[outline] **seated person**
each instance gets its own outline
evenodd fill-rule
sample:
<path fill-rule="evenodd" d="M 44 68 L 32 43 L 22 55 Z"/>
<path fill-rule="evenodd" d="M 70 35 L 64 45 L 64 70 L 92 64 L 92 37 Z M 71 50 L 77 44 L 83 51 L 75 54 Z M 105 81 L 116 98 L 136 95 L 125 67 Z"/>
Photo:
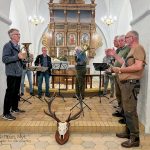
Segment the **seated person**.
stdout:
<path fill-rule="evenodd" d="M 37 72 L 38 84 L 38 95 L 40 99 L 42 95 L 42 88 L 43 78 L 45 78 L 45 87 L 46 85 L 45 90 L 46 88 L 45 92 L 45 96 L 50 97 L 49 86 L 49 81 L 51 73 L 52 64 L 51 61 L 51 56 L 50 58 L 47 54 L 47 49 L 46 47 L 42 47 L 42 54 L 38 55 L 36 58 L 35 62 L 35 66 L 48 67 L 48 68 L 49 69 L 44 72 L 39 71 Z"/>

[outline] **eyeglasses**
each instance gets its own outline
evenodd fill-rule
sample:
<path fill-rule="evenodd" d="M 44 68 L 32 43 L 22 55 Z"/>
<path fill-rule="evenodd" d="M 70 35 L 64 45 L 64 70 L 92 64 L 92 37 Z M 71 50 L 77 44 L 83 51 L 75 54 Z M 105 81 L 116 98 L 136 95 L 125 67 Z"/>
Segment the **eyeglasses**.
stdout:
<path fill-rule="evenodd" d="M 132 37 L 133 39 L 133 36 L 125 36 L 125 39 L 131 38 Z"/>
<path fill-rule="evenodd" d="M 18 33 L 14 34 L 11 35 L 15 35 L 20 36 L 20 34 Z"/>

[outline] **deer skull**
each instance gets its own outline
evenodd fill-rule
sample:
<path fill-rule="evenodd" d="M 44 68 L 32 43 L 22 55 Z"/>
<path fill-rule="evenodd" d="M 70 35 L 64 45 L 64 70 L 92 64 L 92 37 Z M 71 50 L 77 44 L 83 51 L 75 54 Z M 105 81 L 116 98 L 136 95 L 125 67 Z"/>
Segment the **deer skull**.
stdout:
<path fill-rule="evenodd" d="M 53 112 L 51 111 L 51 107 L 52 103 L 55 98 L 55 97 L 56 96 L 52 97 L 51 96 L 50 101 L 45 100 L 48 105 L 48 107 L 49 113 L 47 113 L 44 109 L 45 114 L 49 116 L 57 121 L 57 129 L 55 134 L 55 138 L 58 144 L 62 145 L 66 143 L 68 141 L 69 137 L 69 131 L 70 123 L 68 123 L 72 120 L 78 119 L 79 118 L 81 113 L 83 110 L 82 108 L 75 114 L 72 116 L 71 117 L 71 112 L 65 122 L 60 121 L 60 119 L 56 117 L 56 116 L 55 112 Z"/>
<path fill-rule="evenodd" d="M 61 137 L 62 135 L 64 140 L 64 135 L 65 135 L 68 129 L 68 123 L 66 122 L 58 122 L 58 131 L 61 139 Z"/>

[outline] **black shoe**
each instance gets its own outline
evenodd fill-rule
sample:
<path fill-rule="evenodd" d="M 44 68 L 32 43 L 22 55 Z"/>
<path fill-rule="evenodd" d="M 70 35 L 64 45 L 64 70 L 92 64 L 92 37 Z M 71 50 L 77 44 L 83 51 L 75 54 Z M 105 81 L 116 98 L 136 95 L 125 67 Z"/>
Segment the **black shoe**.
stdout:
<path fill-rule="evenodd" d="M 12 113 L 24 113 L 25 111 L 26 110 L 17 109 L 15 110 L 11 110 Z"/>
<path fill-rule="evenodd" d="M 31 92 L 30 95 L 33 96 L 34 96 L 34 93 Z"/>
<path fill-rule="evenodd" d="M 38 95 L 39 100 L 41 98 L 43 97 L 40 95 Z"/>
<path fill-rule="evenodd" d="M 130 139 L 122 143 L 121 144 L 122 147 L 128 148 L 135 147 L 139 147 L 140 145 L 140 141 L 139 137 L 132 137 L 131 135 Z"/>
<path fill-rule="evenodd" d="M 24 94 L 25 93 L 21 93 L 20 96 L 23 96 Z"/>
<path fill-rule="evenodd" d="M 50 94 L 46 95 L 45 96 L 49 98 L 50 98 Z"/>
<path fill-rule="evenodd" d="M 128 138 L 129 139 L 130 138 L 130 134 L 129 134 L 125 132 L 121 133 L 116 133 L 116 136 L 120 138 Z"/>
<path fill-rule="evenodd" d="M 110 98 L 113 98 L 115 96 L 112 94 L 111 93 Z"/>
<path fill-rule="evenodd" d="M 107 92 L 104 92 L 101 94 L 106 95 L 107 95 Z"/>
<path fill-rule="evenodd" d="M 114 106 L 112 107 L 118 109 L 120 108 L 118 105 L 116 105 Z"/>
<path fill-rule="evenodd" d="M 73 95 L 73 98 L 76 98 L 76 95 Z"/>
<path fill-rule="evenodd" d="M 123 116 L 120 112 L 116 111 L 117 112 L 112 113 L 112 116 L 118 117 L 122 117 Z"/>
<path fill-rule="evenodd" d="M 117 121 L 121 124 L 126 124 L 126 122 L 124 118 Z"/>
<path fill-rule="evenodd" d="M 11 120 L 9 121 L 14 120 L 17 118 L 15 117 L 14 116 L 10 114 L 6 114 L 5 116 L 4 114 L 2 118 L 7 120 Z"/>

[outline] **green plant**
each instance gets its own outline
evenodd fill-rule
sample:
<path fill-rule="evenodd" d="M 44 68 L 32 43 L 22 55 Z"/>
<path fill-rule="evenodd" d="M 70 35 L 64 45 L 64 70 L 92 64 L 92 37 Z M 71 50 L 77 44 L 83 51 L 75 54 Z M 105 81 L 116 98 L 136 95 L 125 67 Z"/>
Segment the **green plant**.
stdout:
<path fill-rule="evenodd" d="M 67 61 L 67 56 L 61 56 L 56 59 L 59 59 L 61 61 Z"/>

